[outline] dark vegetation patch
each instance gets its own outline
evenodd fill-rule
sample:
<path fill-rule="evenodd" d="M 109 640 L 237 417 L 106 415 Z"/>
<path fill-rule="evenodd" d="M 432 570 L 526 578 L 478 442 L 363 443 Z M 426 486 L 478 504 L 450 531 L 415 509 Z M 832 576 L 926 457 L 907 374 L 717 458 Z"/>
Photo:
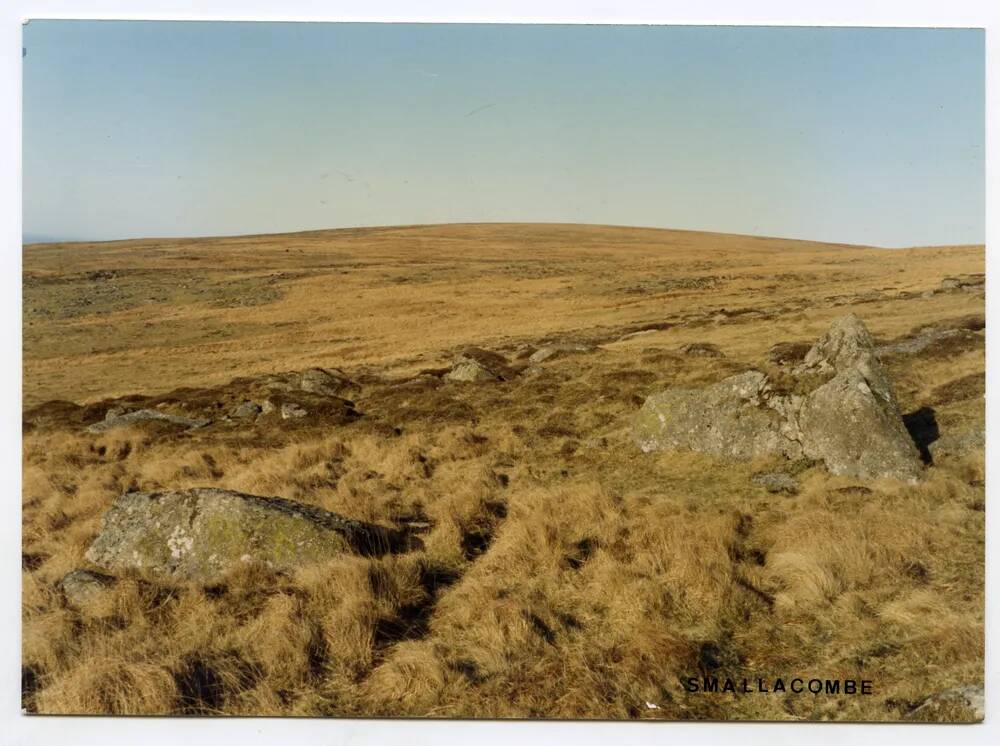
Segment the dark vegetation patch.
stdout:
<path fill-rule="evenodd" d="M 931 393 L 931 400 L 938 405 L 944 405 L 975 398 L 982 398 L 985 394 L 985 372 L 976 372 L 953 380 L 934 388 Z"/>
<path fill-rule="evenodd" d="M 220 714 L 226 703 L 227 697 L 250 688 L 260 679 L 261 672 L 245 661 L 234 651 L 209 657 L 190 656 L 184 660 L 181 667 L 174 675 L 178 699 L 178 709 L 183 715 L 211 715 Z"/>

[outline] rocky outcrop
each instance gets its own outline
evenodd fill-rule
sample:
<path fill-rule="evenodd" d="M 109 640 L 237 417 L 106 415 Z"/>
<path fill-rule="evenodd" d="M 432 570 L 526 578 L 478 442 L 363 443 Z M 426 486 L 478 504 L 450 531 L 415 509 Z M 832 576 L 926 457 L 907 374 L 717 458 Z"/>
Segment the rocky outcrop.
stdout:
<path fill-rule="evenodd" d="M 95 565 L 110 572 L 134 570 L 162 579 L 210 583 L 243 563 L 258 563 L 277 570 L 290 570 L 350 551 L 366 554 L 381 554 L 401 549 L 406 539 L 397 531 L 353 520 L 318 508 L 279 498 L 254 496 L 226 490 L 208 488 L 154 493 L 130 492 L 121 495 L 104 516 L 101 530 L 85 556 Z"/>
<path fill-rule="evenodd" d="M 135 394 L 82 405 L 64 401 L 51 401 L 26 410 L 22 418 L 22 425 L 27 429 L 78 427 L 95 435 L 126 426 L 137 426 L 162 437 L 177 435 L 187 437 L 188 432 L 211 426 L 212 431 L 260 426 L 287 429 L 347 424 L 363 417 L 352 400 L 344 395 L 361 392 L 361 386 L 334 369 L 311 368 L 304 371 L 236 378 L 225 384 L 203 388 L 185 387 L 154 395 Z M 280 417 L 284 405 L 308 413 L 308 417 Z"/>
<path fill-rule="evenodd" d="M 960 276 L 944 278 L 940 284 L 940 289 L 946 291 L 958 290 L 967 292 L 982 291 L 985 287 L 985 274 L 968 274 Z"/>
<path fill-rule="evenodd" d="M 866 478 L 885 476 L 913 480 L 920 472 L 921 464 L 918 450 L 905 427 L 887 375 L 876 354 L 872 336 L 858 317 L 852 314 L 836 320 L 793 371 L 806 390 L 802 393 L 775 392 L 766 374 L 754 371 L 730 377 L 703 390 L 675 389 L 648 397 L 633 426 L 633 437 L 643 451 L 690 450 L 741 459 L 770 455 L 821 460 L 831 473 Z"/>
<path fill-rule="evenodd" d="M 752 371 L 728 378 L 703 390 L 673 389 L 648 397 L 633 426 L 633 437 L 644 452 L 684 449 L 741 459 L 776 453 L 795 459 L 801 455 L 801 446 L 782 432 L 783 420 L 779 412 L 767 405 L 770 391 L 766 374 Z"/>
<path fill-rule="evenodd" d="M 352 394 L 357 392 L 359 388 L 354 382 L 350 380 L 344 372 L 336 369 L 310 368 L 299 374 L 299 386 L 300 390 L 310 393 L 328 396 L 339 396 Z"/>
<path fill-rule="evenodd" d="M 834 474 L 862 477 L 891 476 L 904 479 L 913 479 L 921 472 L 919 453 L 902 420 L 901 415 L 893 399 L 885 397 L 876 384 L 858 371 L 847 371 L 815 390 L 804 401 L 799 414 L 798 423 L 804 456 L 824 461 L 827 469 Z"/>
<path fill-rule="evenodd" d="M 325 397 L 343 396 L 350 397 L 360 393 L 361 387 L 339 369 L 314 367 L 301 371 L 269 374 L 260 378 L 258 383 L 268 391 L 292 393 L 298 391 Z"/>
<path fill-rule="evenodd" d="M 103 421 L 92 424 L 86 429 L 91 433 L 101 433 L 114 428 L 142 423 L 155 421 L 179 426 L 185 429 L 194 429 L 206 426 L 211 423 L 210 419 L 185 417 L 168 413 L 153 409 L 140 409 L 129 412 L 119 408 L 113 408 L 108 411 Z"/>
<path fill-rule="evenodd" d="M 480 363 L 474 360 L 462 360 L 455 363 L 452 368 L 444 377 L 447 380 L 457 382 L 469 382 L 492 381 L 498 380 L 500 378 Z"/>

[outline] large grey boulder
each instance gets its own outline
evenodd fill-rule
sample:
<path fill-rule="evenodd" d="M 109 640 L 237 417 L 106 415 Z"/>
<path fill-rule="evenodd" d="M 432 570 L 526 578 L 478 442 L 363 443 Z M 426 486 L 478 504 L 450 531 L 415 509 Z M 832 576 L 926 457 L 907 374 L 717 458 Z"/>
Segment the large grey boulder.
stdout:
<path fill-rule="evenodd" d="M 910 480 L 915 479 L 921 471 L 920 454 L 906 428 L 893 398 L 887 398 L 877 387 L 883 382 L 873 381 L 857 370 L 840 373 L 806 397 L 797 418 L 805 456 L 823 461 L 832 474 L 869 478 L 888 476 Z"/>
<path fill-rule="evenodd" d="M 346 518 L 322 509 L 279 498 L 254 496 L 221 489 L 206 488 L 152 493 L 130 492 L 121 495 L 104 516 L 101 530 L 85 556 L 97 567 L 113 572 L 135 570 L 162 579 L 210 583 L 242 563 L 259 563 L 276 570 L 291 570 L 299 566 L 315 563 L 349 550 L 375 555 L 399 549 L 403 538 L 398 532 Z"/>
<path fill-rule="evenodd" d="M 741 459 L 746 459 L 769 454 L 780 454 L 794 459 L 801 455 L 801 446 L 782 433 L 782 416 L 767 404 L 770 392 L 766 374 L 750 371 L 724 380 L 703 390 L 671 389 L 647 398 L 633 425 L 633 437 L 644 452 L 668 450 L 690 450 Z"/>
<path fill-rule="evenodd" d="M 877 355 L 874 339 L 861 319 L 853 313 L 834 321 L 828 331 L 806 354 L 798 373 L 834 374 L 831 379 L 814 390 L 803 400 L 797 419 L 803 450 L 807 457 L 823 460 L 828 470 L 834 474 L 866 478 L 889 476 L 910 480 L 917 477 L 921 469 L 920 454 L 905 426 L 887 373 Z"/>
<path fill-rule="evenodd" d="M 736 375 L 702 390 L 673 389 L 648 397 L 633 424 L 633 438 L 643 451 L 690 450 L 741 459 L 770 455 L 821 460 L 831 473 L 864 478 L 887 477 L 914 480 L 921 471 L 920 454 L 906 429 L 887 374 L 877 356 L 872 336 L 861 320 L 852 314 L 836 320 L 794 371 L 805 390 L 801 393 L 774 392 L 765 373 L 754 371 Z"/>

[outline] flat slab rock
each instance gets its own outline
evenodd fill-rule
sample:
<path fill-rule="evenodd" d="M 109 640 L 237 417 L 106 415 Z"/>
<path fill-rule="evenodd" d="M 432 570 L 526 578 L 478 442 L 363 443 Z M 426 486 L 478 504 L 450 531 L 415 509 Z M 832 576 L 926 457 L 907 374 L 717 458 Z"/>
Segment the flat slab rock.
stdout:
<path fill-rule="evenodd" d="M 922 469 L 918 450 L 905 427 L 887 375 L 876 354 L 873 339 L 862 321 L 853 314 L 835 320 L 828 331 L 808 352 L 795 374 L 815 384 L 806 394 L 786 394 L 774 391 L 766 374 L 750 370 L 703 389 L 671 389 L 648 397 L 633 423 L 632 437 L 643 451 L 688 450 L 743 460 L 776 454 L 793 460 L 802 456 L 823 461 L 830 473 L 864 478 L 889 477 L 913 481 Z"/>
<path fill-rule="evenodd" d="M 593 348 L 587 345 L 577 344 L 555 344 L 541 347 L 532 353 L 528 358 L 529 363 L 533 364 L 537 364 L 566 355 L 591 352 Z"/>
<path fill-rule="evenodd" d="M 167 492 L 129 492 L 121 495 L 104 516 L 101 530 L 85 556 L 93 564 L 112 573 L 131 569 L 162 579 L 209 583 L 243 563 L 260 563 L 276 570 L 288 570 L 319 562 L 345 552 L 381 554 L 400 549 L 403 537 L 396 531 L 346 518 L 324 510 L 280 498 L 255 496 L 221 489 L 206 488 Z"/>
<path fill-rule="evenodd" d="M 101 433 L 111 429 L 141 422 L 158 421 L 180 426 L 186 429 L 196 429 L 210 424 L 210 420 L 203 418 L 191 418 L 167 413 L 152 409 L 140 409 L 128 412 L 124 412 L 113 409 L 108 411 L 104 420 L 88 426 L 87 430 L 91 433 Z"/>

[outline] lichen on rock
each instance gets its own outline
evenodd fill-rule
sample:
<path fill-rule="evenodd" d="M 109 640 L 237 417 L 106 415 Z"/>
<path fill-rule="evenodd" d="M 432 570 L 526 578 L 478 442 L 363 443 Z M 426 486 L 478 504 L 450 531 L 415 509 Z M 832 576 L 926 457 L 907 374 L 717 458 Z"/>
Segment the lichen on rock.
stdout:
<path fill-rule="evenodd" d="M 153 493 L 129 492 L 121 495 L 104 517 L 101 531 L 85 555 L 90 562 L 108 571 L 137 570 L 159 578 L 210 582 L 242 563 L 254 561 L 276 570 L 287 570 L 325 560 L 343 552 L 381 554 L 399 549 L 403 538 L 396 531 L 352 520 L 318 508 L 279 498 L 254 496 L 221 489 L 207 488 Z"/>

